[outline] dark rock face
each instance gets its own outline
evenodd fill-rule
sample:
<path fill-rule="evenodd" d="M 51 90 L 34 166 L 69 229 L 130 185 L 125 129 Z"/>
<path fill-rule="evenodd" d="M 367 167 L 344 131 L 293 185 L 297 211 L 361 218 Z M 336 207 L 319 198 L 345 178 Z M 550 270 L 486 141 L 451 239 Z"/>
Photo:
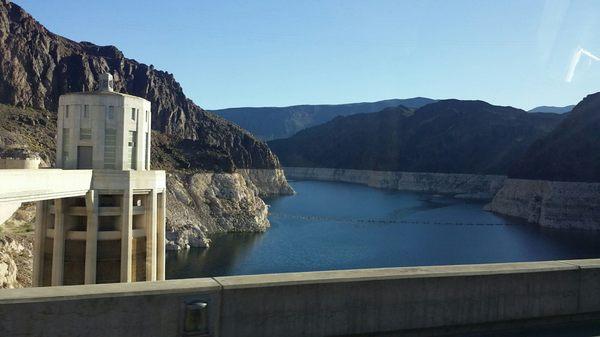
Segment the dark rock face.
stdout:
<path fill-rule="evenodd" d="M 278 161 L 265 144 L 253 138 L 249 133 L 217 116 L 205 111 L 186 97 L 180 85 L 171 74 L 127 58 L 115 46 L 98 46 L 88 42 L 78 43 L 52 33 L 34 19 L 20 7 L 6 0 L 0 0 L 0 103 L 56 111 L 60 94 L 68 92 L 94 90 L 99 75 L 107 71 L 115 77 L 115 91 L 147 98 L 152 104 L 153 128 L 166 134 L 175 147 L 181 146 L 194 157 L 189 165 L 200 168 L 231 171 L 234 167 L 271 168 L 278 167 Z"/>
<path fill-rule="evenodd" d="M 24 159 L 39 156 L 43 161 L 45 165 L 49 165 L 55 162 L 55 141 L 54 137 L 56 133 L 56 118 L 55 114 L 46 111 L 29 108 L 21 108 L 0 104 L 0 158 L 9 158 Z"/>
<path fill-rule="evenodd" d="M 291 138 L 271 141 L 269 145 L 280 158 L 284 166 L 343 168 L 370 170 L 420 172 L 505 174 L 513 161 L 521 156 L 536 139 L 550 132 L 560 121 L 562 116 L 554 114 L 534 114 L 510 107 L 494 106 L 481 101 L 444 100 L 427 105 L 414 112 L 404 107 L 391 108 L 375 113 L 339 117 L 325 124 L 301 131 Z"/>
<path fill-rule="evenodd" d="M 600 93 L 595 93 L 584 98 L 553 131 L 534 143 L 528 150 L 511 168 L 509 172 L 509 177 L 532 179 L 538 179 L 560 181 L 600 182 Z"/>
<path fill-rule="evenodd" d="M 361 113 L 377 112 L 389 107 L 396 107 L 401 105 L 410 108 L 416 109 L 436 101 L 434 99 L 420 97 L 405 99 L 392 99 L 375 102 L 371 102 L 331 105 L 301 105 L 285 107 L 249 107 L 222 109 L 212 111 L 225 118 L 248 130 L 253 134 L 263 140 L 269 140 L 289 137 L 304 129 L 327 122 L 338 116 L 346 116 Z"/>

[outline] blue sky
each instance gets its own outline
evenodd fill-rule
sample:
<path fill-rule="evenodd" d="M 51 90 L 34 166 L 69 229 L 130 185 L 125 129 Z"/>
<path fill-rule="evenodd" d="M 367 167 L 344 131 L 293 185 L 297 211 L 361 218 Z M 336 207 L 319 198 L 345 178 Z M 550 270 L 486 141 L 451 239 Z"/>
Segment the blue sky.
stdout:
<path fill-rule="evenodd" d="M 61 0 L 15 0 L 51 31 L 77 41 L 89 41 L 102 45 L 116 45 L 128 57 L 173 73 L 188 96 L 205 109 L 245 106 L 281 106 L 298 104 L 341 103 L 421 96 L 437 98 L 482 99 L 491 103 L 528 109 L 538 105 L 560 105 L 575 104 L 586 95 L 600 90 L 600 63 L 585 55 L 579 60 L 570 83 L 566 78 L 573 56 L 580 47 L 600 56 L 600 0 L 551 0 L 389 1 L 320 0 L 316 1 L 192 1 L 107 0 L 102 1 Z"/>

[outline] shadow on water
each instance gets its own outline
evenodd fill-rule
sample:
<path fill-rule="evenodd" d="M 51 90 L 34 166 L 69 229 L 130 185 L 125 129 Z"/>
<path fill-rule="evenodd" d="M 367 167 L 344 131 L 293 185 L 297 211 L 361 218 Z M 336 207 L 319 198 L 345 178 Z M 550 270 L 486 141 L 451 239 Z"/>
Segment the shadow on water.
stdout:
<path fill-rule="evenodd" d="M 167 278 L 180 278 L 301 271 L 430 265 L 530 261 L 600 257 L 600 233 L 545 229 L 484 211 L 484 203 L 466 201 L 445 196 L 383 190 L 352 184 L 310 181 L 296 181 L 292 183 L 297 195 L 269 199 L 271 228 L 265 233 L 236 233 L 215 235 L 210 248 L 167 253 Z"/>
<path fill-rule="evenodd" d="M 193 248 L 179 252 L 173 251 L 168 251 L 166 257 L 166 273 L 168 279 L 176 279 L 198 277 L 210 277 L 226 275 L 230 275 L 240 259 L 244 257 L 251 248 L 261 240 L 262 233 L 231 233 L 227 234 L 216 234 L 211 237 L 211 248 Z"/>

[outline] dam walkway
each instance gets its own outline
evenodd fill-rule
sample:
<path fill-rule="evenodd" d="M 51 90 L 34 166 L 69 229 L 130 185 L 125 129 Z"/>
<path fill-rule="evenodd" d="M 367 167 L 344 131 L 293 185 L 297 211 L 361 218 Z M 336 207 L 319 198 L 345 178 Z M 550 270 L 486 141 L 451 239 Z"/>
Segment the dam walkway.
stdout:
<path fill-rule="evenodd" d="M 0 172 L 0 205 L 4 203 L 18 203 L 80 196 L 84 196 L 90 189 L 92 181 L 92 170 L 73 170 L 51 169 L 2 169 Z"/>

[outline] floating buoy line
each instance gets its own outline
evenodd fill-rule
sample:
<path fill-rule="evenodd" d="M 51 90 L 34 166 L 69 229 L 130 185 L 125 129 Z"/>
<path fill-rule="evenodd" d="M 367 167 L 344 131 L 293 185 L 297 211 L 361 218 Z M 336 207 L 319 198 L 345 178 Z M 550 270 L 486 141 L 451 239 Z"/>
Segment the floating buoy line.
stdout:
<path fill-rule="evenodd" d="M 270 217 L 281 219 L 292 219 L 308 221 L 329 221 L 334 222 L 357 223 L 389 224 L 412 224 L 435 225 L 462 226 L 508 226 L 519 225 L 514 223 L 478 223 L 458 222 L 438 221 L 434 220 L 430 221 L 420 220 L 384 219 L 350 219 L 324 216 L 310 215 L 298 215 L 273 212 L 275 213 L 270 213 Z"/>

